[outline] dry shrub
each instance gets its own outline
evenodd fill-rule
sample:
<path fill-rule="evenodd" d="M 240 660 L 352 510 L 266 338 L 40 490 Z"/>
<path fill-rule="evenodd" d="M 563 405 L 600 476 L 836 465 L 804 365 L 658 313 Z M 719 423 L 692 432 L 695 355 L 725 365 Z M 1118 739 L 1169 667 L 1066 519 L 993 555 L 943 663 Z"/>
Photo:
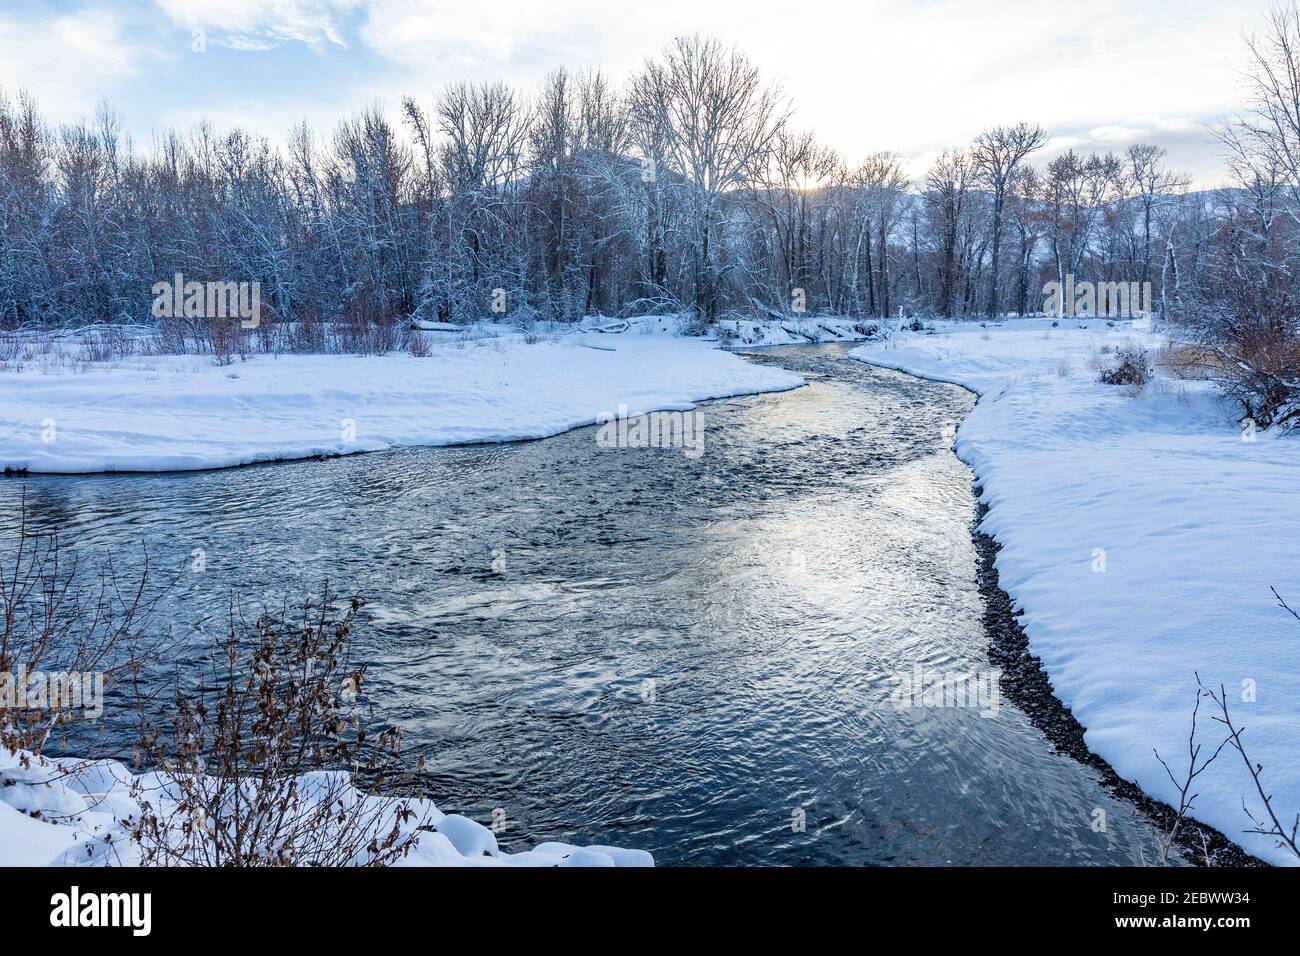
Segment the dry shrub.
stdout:
<path fill-rule="evenodd" d="M 135 810 L 122 821 L 144 865 L 385 865 L 411 852 L 428 823 L 415 803 L 401 797 L 378 796 L 397 761 L 400 735 L 388 727 L 371 734 L 360 706 L 365 669 L 349 659 L 347 648 L 361 602 L 341 604 L 326 594 L 297 613 L 261 614 L 251 624 L 232 606 L 228 635 L 195 674 L 173 681 L 171 706 L 163 699 L 169 684 L 149 677 L 173 643 L 147 637 L 156 608 L 170 585 L 152 586 L 147 555 L 139 575 L 117 575 L 110 564 L 89 575 L 54 535 L 32 531 L 23 505 L 10 554 L 0 564 L 0 689 L 11 674 L 97 673 L 114 693 L 98 700 L 137 731 L 136 764 L 154 768 L 130 785 Z M 96 718 L 72 703 L 44 698 L 40 707 L 0 695 L 0 746 L 30 765 L 57 732 L 72 733 L 68 725 Z M 84 758 L 60 773 L 74 775 L 87 765 Z M 369 786 L 359 790 L 353 774 L 365 776 Z"/>
<path fill-rule="evenodd" d="M 1139 392 L 1144 388 L 1151 377 L 1152 369 L 1146 350 L 1138 345 L 1117 350 L 1114 361 L 1110 366 L 1102 369 L 1098 376 L 1098 382 L 1109 385 L 1125 386 L 1135 393 Z"/>
<path fill-rule="evenodd" d="M 109 362 L 132 354 L 133 344 L 129 336 L 120 329 L 112 326 L 101 326 L 87 331 L 82 337 L 80 359 L 86 362 Z"/>
<path fill-rule="evenodd" d="M 325 352 L 326 338 L 326 328 L 324 322 L 314 315 L 302 315 L 295 322 L 289 323 L 283 338 L 287 351 L 298 354 L 316 354 Z"/>
<path fill-rule="evenodd" d="M 1300 425 L 1300 302 L 1285 276 L 1270 276 L 1262 281 L 1234 286 L 1229 300 L 1204 307 L 1189 323 L 1196 332 L 1206 376 L 1218 384 L 1223 392 L 1239 403 L 1244 415 L 1262 427 L 1288 431 Z"/>
<path fill-rule="evenodd" d="M 411 334 L 408 349 L 411 355 L 417 357 L 428 357 L 432 354 L 433 350 L 426 337 L 423 333 L 416 331 Z"/>
<path fill-rule="evenodd" d="M 1212 374 L 1223 390 L 1240 404 L 1245 415 L 1264 428 L 1276 427 L 1282 431 L 1288 431 L 1300 425 L 1300 336 L 1291 324 L 1252 322 L 1239 329 L 1233 340 L 1216 352 L 1217 366 Z"/>
<path fill-rule="evenodd" d="M 231 364 L 237 355 L 242 361 L 247 359 L 249 352 L 249 342 L 245 331 L 237 320 L 217 320 L 212 323 L 211 336 L 212 351 L 217 365 L 224 366 Z"/>
<path fill-rule="evenodd" d="M 427 824 L 411 802 L 399 798 L 373 799 L 384 781 L 385 762 L 396 755 L 400 735 L 389 729 L 370 739 L 358 706 L 365 669 L 350 661 L 346 648 L 362 603 L 354 598 L 340 614 L 327 590 L 317 602 L 307 602 L 296 615 L 263 613 L 251 625 L 232 607 L 228 636 L 209 662 L 207 675 L 194 687 L 177 682 L 171 727 L 156 733 L 142 720 L 139 750 L 160 771 L 137 781 L 136 798 L 141 812 L 126 822 L 145 865 L 286 866 L 386 865 L 410 853 Z M 368 793 L 358 792 L 349 771 L 364 772 L 371 781 Z"/>
<path fill-rule="evenodd" d="M 1203 380 L 1209 378 L 1211 369 L 1219 368 L 1217 356 L 1198 345 L 1188 343 L 1171 341 L 1162 345 L 1155 354 L 1154 363 L 1155 367 L 1166 371 L 1174 377 L 1181 380 Z"/>
<path fill-rule="evenodd" d="M 154 584 L 146 553 L 139 574 L 119 575 L 110 561 L 95 569 L 83 568 L 75 555 L 62 545 L 57 532 L 41 533 L 31 528 L 24 493 L 9 554 L 0 559 L 0 747 L 13 754 L 22 749 L 38 755 L 58 729 L 99 717 L 81 693 L 83 687 L 97 684 L 101 693 L 132 682 L 141 668 L 163 650 L 163 642 L 146 637 L 149 621 L 170 584 Z M 42 674 L 49 694 L 39 699 L 17 697 L 18 684 Z M 52 679 L 61 674 L 68 695 L 54 694 Z"/>
<path fill-rule="evenodd" d="M 337 350 L 351 354 L 382 355 L 403 347 L 408 330 L 406 322 L 398 310 L 390 306 L 363 298 L 352 300 L 345 308 L 338 329 Z"/>

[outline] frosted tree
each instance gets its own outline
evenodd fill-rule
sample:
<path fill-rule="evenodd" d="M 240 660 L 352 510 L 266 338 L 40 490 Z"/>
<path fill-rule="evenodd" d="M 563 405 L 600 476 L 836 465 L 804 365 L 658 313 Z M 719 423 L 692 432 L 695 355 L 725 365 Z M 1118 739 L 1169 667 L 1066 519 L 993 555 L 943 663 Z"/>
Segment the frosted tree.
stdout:
<path fill-rule="evenodd" d="M 632 82 L 630 95 L 635 122 L 641 127 L 641 140 L 652 145 L 670 171 L 680 176 L 688 187 L 687 202 L 690 213 L 689 251 L 694 309 L 698 322 L 715 319 L 719 304 L 718 238 L 723 196 L 731 189 L 745 186 L 759 177 L 776 134 L 786 121 L 787 109 L 776 87 L 764 84 L 757 68 L 738 50 L 727 50 L 717 40 L 694 36 L 678 38 L 658 60 L 650 60 Z"/>
<path fill-rule="evenodd" d="M 991 318 L 997 314 L 999 307 L 1000 258 L 1004 212 L 1008 186 L 1026 158 L 1045 144 L 1046 137 L 1040 126 L 1022 122 L 1011 126 L 998 126 L 984 132 L 976 140 L 972 150 L 972 160 L 980 181 L 992 194 L 991 260 L 988 303 L 986 312 Z"/>
<path fill-rule="evenodd" d="M 937 239 L 938 306 L 941 313 L 947 316 L 955 315 L 958 307 L 959 251 L 960 234 L 966 218 L 969 194 L 974 178 L 974 170 L 969 153 L 959 150 L 945 150 L 933 163 L 926 177 L 926 206 L 931 227 Z"/>

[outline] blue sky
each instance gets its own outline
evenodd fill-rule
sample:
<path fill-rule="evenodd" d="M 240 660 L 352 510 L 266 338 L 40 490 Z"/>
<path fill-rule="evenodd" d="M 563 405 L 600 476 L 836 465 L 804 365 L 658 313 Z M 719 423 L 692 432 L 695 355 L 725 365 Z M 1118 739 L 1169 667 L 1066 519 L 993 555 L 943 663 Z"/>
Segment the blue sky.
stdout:
<path fill-rule="evenodd" d="M 988 124 L 1028 119 L 1042 123 L 1054 137 L 1050 148 L 1121 149 L 1136 139 L 1157 142 L 1204 187 L 1222 180 L 1221 166 L 1206 128 L 1240 105 L 1243 31 L 1259 27 L 1264 2 L 1029 2 L 1025 0 L 868 0 L 858 3 L 773 0 L 572 0 L 541 3 L 522 0 L 186 0 L 0 0 L 0 87 L 30 89 L 54 121 L 74 120 L 107 99 L 139 144 L 147 144 L 155 132 L 208 119 L 221 128 L 238 123 L 279 141 L 293 124 L 305 120 L 321 131 L 359 107 L 378 101 L 394 112 L 403 93 L 427 101 L 451 79 L 501 78 L 528 87 L 554 66 L 599 67 L 620 80 L 678 33 L 708 32 L 743 48 L 793 99 L 796 123 L 814 129 L 851 161 L 874 149 L 896 149 L 916 174 L 943 145 L 961 145 Z"/>

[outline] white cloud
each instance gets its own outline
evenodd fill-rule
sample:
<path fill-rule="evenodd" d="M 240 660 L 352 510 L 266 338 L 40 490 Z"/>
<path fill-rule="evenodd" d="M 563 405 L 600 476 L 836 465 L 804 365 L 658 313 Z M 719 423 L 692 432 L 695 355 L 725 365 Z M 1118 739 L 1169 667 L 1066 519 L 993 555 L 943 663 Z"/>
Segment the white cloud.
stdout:
<path fill-rule="evenodd" d="M 1238 98 L 1237 79 L 1228 61 L 1235 47 L 1225 40 L 1253 23 L 1255 13 L 1181 0 L 1143 7 L 1118 0 L 1094 0 L 1088 5 L 1038 0 L 941 0 L 925 3 L 885 0 L 858 2 L 739 0 L 664 0 L 651 4 L 614 4 L 589 0 L 542 4 L 525 0 L 494 0 L 477 5 L 458 0 L 373 0 L 366 5 L 360 40 L 400 69 L 381 92 L 429 92 L 456 78 L 497 77 L 529 85 L 552 67 L 594 65 L 620 77 L 680 33 L 707 32 L 742 47 L 769 75 L 780 77 L 797 108 L 796 121 L 814 129 L 851 159 L 885 147 L 916 158 L 969 140 L 987 125 L 1029 118 L 1086 143 L 1082 130 L 1096 130 L 1098 143 L 1125 143 L 1151 125 L 1149 113 L 1186 118 L 1180 132 L 1201 124 L 1195 119 L 1232 109 Z"/>
<path fill-rule="evenodd" d="M 267 50 L 286 42 L 299 42 L 315 47 L 328 43 L 339 46 L 347 46 L 337 23 L 337 16 L 356 7 L 360 0 L 157 0 L 158 6 L 174 24 L 190 29 L 201 29 L 209 33 L 209 41 L 244 50 Z"/>
<path fill-rule="evenodd" d="M 44 109 L 65 119 L 90 112 L 115 80 L 139 73 L 146 61 L 143 51 L 131 40 L 119 16 L 109 10 L 86 10 L 79 13 L 52 17 L 43 20 L 19 22 L 16 16 L 0 13 L 0 86 L 10 89 L 22 87 L 37 95 Z"/>
<path fill-rule="evenodd" d="M 1108 125 L 1093 128 L 1089 132 L 1089 136 L 1094 142 L 1118 145 L 1122 145 L 1138 141 L 1150 131 L 1143 128 Z"/>

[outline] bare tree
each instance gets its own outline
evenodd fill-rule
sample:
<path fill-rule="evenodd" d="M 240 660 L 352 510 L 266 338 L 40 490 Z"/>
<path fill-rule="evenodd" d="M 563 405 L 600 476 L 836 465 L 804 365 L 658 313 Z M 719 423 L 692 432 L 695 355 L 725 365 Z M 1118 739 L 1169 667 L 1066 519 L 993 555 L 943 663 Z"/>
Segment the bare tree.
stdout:
<path fill-rule="evenodd" d="M 987 315 L 992 317 L 997 314 L 999 305 L 1000 254 L 1001 250 L 1004 208 L 1008 186 L 1023 162 L 1030 154 L 1042 147 L 1046 140 L 1043 130 L 1037 125 L 1021 122 L 1011 126 L 998 126 L 984 132 L 976 140 L 972 150 L 972 160 L 981 184 L 992 190 L 991 268 Z"/>
<path fill-rule="evenodd" d="M 1141 226 L 1142 251 L 1139 258 L 1140 266 L 1138 281 L 1146 283 L 1149 279 L 1153 240 L 1153 221 L 1162 205 L 1177 201 L 1190 182 L 1189 175 L 1172 172 L 1164 164 L 1168 151 L 1154 145 L 1141 143 L 1130 146 L 1126 153 L 1127 173 L 1135 188 Z"/>
<path fill-rule="evenodd" d="M 682 177 L 689 186 L 688 202 L 691 213 L 690 249 L 695 312 L 698 321 L 710 321 L 718 315 L 720 277 L 716 241 L 723 196 L 731 189 L 745 186 L 760 174 L 776 134 L 786 121 L 787 111 L 777 87 L 764 84 L 757 68 L 738 50 L 726 50 L 718 40 L 697 36 L 679 38 L 666 49 L 660 60 L 649 60 L 631 83 L 632 108 L 643 142 L 654 142 L 670 171 Z"/>
<path fill-rule="evenodd" d="M 1202 690 L 1219 708 L 1219 714 L 1213 718 L 1228 731 L 1228 741 L 1241 757 L 1247 769 L 1263 809 L 1258 816 L 1249 809 L 1243 799 L 1243 809 L 1252 822 L 1252 826 L 1246 831 L 1275 839 L 1279 847 L 1288 850 L 1300 860 L 1300 813 L 1288 824 L 1280 820 L 1271 795 L 1266 790 L 1262 779 L 1263 765 L 1252 761 L 1246 750 L 1243 737 L 1246 727 L 1237 725 L 1232 719 L 1227 703 L 1226 689 L 1221 685 L 1217 692 L 1201 686 Z M 1292 611 L 1279 596 L 1279 601 L 1285 609 Z"/>
<path fill-rule="evenodd" d="M 932 227 L 938 237 L 939 308 L 942 314 L 949 316 L 956 314 L 957 309 L 959 233 L 966 218 L 968 196 L 973 180 L 973 168 L 969 154 L 963 151 L 945 150 L 933 163 L 926 177 L 926 202 Z"/>
<path fill-rule="evenodd" d="M 1160 755 L 1158 749 L 1153 752 L 1180 796 L 1173 821 L 1161 841 L 1162 864 L 1167 864 L 1184 822 L 1194 808 L 1198 793 L 1192 792 L 1192 788 L 1197 778 L 1211 766 L 1231 739 L 1226 737 L 1207 758 L 1201 759 L 1202 742 L 1197 740 L 1199 710 L 1202 698 L 1207 695 L 1200 686 L 1198 677 L 1198 685 L 1187 744 L 1188 749 L 1186 770 L 1176 777 L 1170 766 Z"/>

